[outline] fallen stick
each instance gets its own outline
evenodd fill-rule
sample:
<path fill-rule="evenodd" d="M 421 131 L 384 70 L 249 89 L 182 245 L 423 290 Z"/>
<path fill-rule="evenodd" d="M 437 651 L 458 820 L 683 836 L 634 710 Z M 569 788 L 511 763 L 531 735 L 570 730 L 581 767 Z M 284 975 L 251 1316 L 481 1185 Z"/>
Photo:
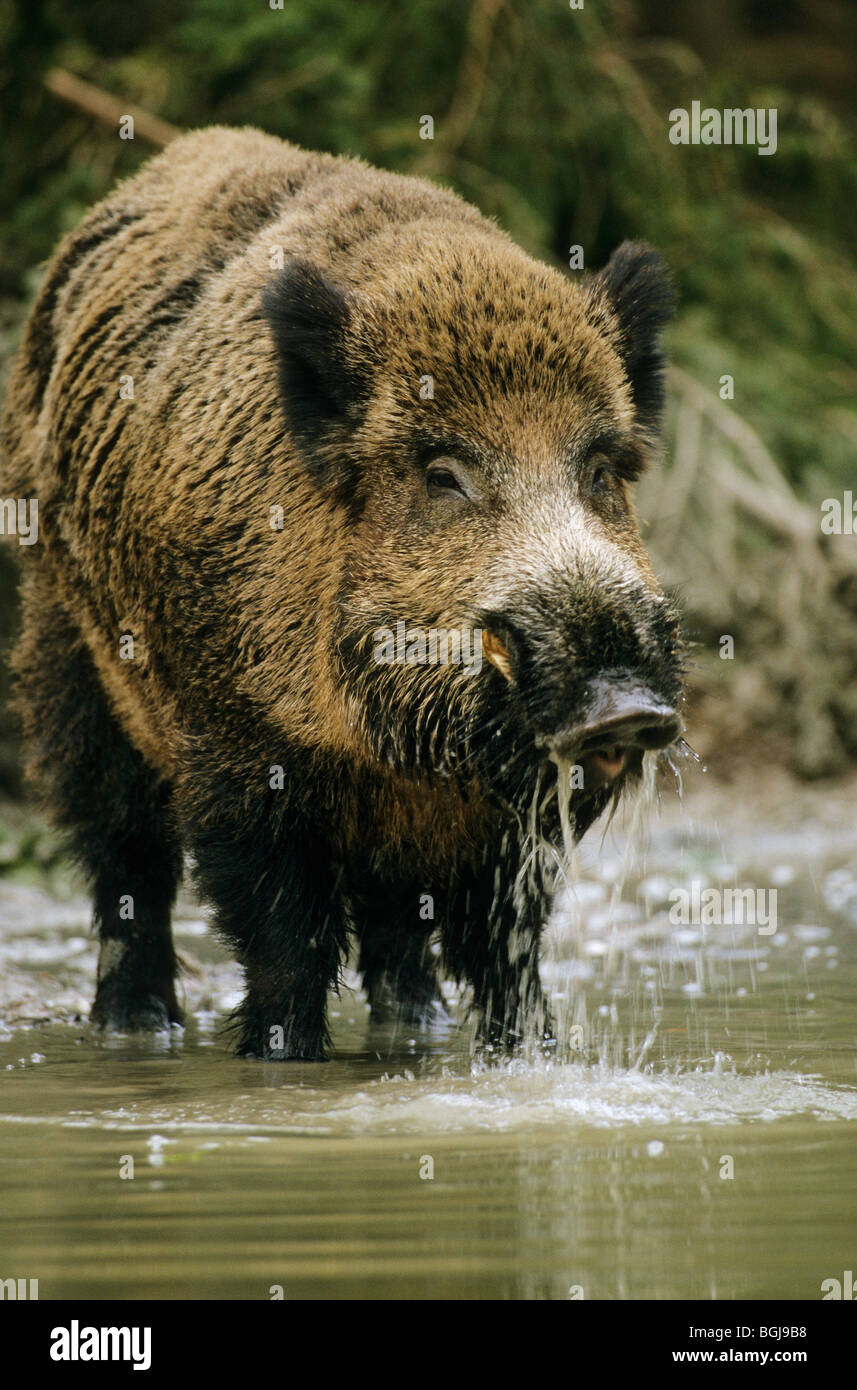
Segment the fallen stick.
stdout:
<path fill-rule="evenodd" d="M 61 68 L 51 68 L 44 77 L 44 85 L 53 95 L 85 112 L 106 124 L 118 129 L 121 118 L 129 116 L 133 117 L 135 134 L 154 146 L 162 148 L 182 133 L 181 129 L 131 104 L 126 103 L 86 81 Z"/>

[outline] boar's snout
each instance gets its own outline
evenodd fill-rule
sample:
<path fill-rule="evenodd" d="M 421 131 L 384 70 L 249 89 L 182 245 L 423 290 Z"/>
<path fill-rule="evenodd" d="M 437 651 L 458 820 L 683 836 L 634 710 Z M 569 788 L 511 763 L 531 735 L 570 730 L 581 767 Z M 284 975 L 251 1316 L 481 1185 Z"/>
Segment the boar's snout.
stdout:
<path fill-rule="evenodd" d="M 604 675 L 592 684 L 588 717 L 581 723 L 561 730 L 551 737 L 540 741 L 547 750 L 564 758 L 573 758 L 589 767 L 598 781 L 609 781 L 624 770 L 632 754 L 664 748 L 675 741 L 682 732 L 682 722 L 675 709 L 647 688 L 621 675 Z"/>
<path fill-rule="evenodd" d="M 519 710 L 541 757 L 583 764 L 586 785 L 600 786 L 613 781 L 624 771 L 640 770 L 644 752 L 667 747 L 681 736 L 683 725 L 676 708 L 681 695 L 681 656 L 676 615 L 663 596 L 640 589 L 619 594 L 578 587 L 572 603 L 562 603 L 556 594 L 528 595 L 512 617 L 509 610 L 484 615 L 483 655 L 505 678 L 510 707 Z"/>
<path fill-rule="evenodd" d="M 651 691 L 621 675 L 613 677 L 606 675 L 594 682 L 591 688 L 589 715 L 584 723 L 560 732 L 549 740 L 551 747 L 562 753 L 578 750 L 583 753 L 606 745 L 635 746 L 647 750 L 662 748 L 673 742 L 681 734 L 682 724 L 677 712 Z"/>

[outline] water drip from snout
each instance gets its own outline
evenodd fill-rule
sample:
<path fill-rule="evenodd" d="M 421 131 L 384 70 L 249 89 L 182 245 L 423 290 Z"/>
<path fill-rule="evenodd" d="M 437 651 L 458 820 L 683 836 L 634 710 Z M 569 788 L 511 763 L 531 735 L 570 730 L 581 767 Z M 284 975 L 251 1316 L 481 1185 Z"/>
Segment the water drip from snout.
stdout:
<path fill-rule="evenodd" d="M 575 790 L 573 784 L 574 758 L 554 752 L 550 759 L 557 768 L 556 780 L 540 800 L 541 778 L 538 783 L 531 803 L 528 827 L 528 861 L 539 856 L 547 867 L 549 863 L 560 878 L 570 887 L 575 883 L 578 865 L 575 841 L 576 821 L 573 805 Z M 644 753 L 640 779 L 611 799 L 602 828 L 602 845 L 621 800 L 632 807 L 620 872 L 614 887 L 614 896 L 620 896 L 629 874 L 637 868 L 645 850 L 645 828 L 649 814 L 656 800 L 656 780 L 660 753 Z M 555 797 L 561 832 L 561 845 L 556 845 L 546 834 L 544 828 L 544 814 Z"/>
<path fill-rule="evenodd" d="M 587 937 L 584 908 L 575 896 L 575 883 L 581 879 L 579 855 L 576 849 L 573 774 L 575 764 L 572 757 L 552 754 L 557 773 L 546 793 L 543 786 L 544 774 L 539 777 L 527 815 L 525 851 L 516 889 L 522 888 L 524 876 L 538 877 L 555 895 L 554 913 L 561 919 L 564 950 L 556 932 L 546 940 L 552 970 L 568 963 L 568 945 L 573 945 L 575 955 L 580 957 Z M 647 826 L 657 797 L 656 784 L 661 752 L 644 753 L 640 779 L 611 800 L 602 824 L 601 841 L 602 848 L 621 799 L 627 809 L 626 840 L 607 906 L 610 919 L 604 968 L 608 976 L 615 970 L 619 952 L 618 907 L 628 880 L 639 871 L 647 849 Z M 570 980 L 564 992 L 551 998 L 558 1044 L 557 1061 L 581 1056 L 579 1049 L 568 1050 L 572 1025 L 580 1025 L 586 1037 L 593 1038 L 587 1021 L 585 993 L 574 988 Z M 561 833 L 558 844 L 554 835 L 557 816 Z M 600 1036 L 596 1043 L 600 1053 L 604 1039 Z M 545 817 L 550 811 L 552 823 Z"/>
<path fill-rule="evenodd" d="M 539 769 L 530 802 L 519 823 L 517 837 L 512 831 L 503 840 L 503 856 L 512 855 L 517 840 L 518 865 L 510 899 L 520 923 L 527 921 L 534 902 L 542 901 L 545 923 L 552 917 L 561 928 L 546 937 L 546 962 L 552 972 L 562 971 L 568 983 L 562 994 L 549 991 L 556 1032 L 555 1060 L 580 1060 L 580 1048 L 570 1043 L 572 1025 L 581 1025 L 581 1032 L 603 1053 L 602 1026 L 593 1034 L 586 1020 L 586 992 L 575 989 L 568 971 L 569 945 L 573 956 L 581 957 L 587 936 L 583 905 L 576 899 L 575 886 L 582 876 L 575 840 L 576 830 L 574 771 L 577 765 L 572 757 L 555 753 L 550 756 L 556 771 L 553 777 L 547 762 Z M 608 906 L 610 918 L 605 967 L 607 974 L 615 969 L 619 943 L 618 908 L 626 881 L 637 871 L 645 855 L 647 822 L 656 796 L 656 778 L 662 752 L 648 752 L 643 755 L 640 778 L 613 797 L 602 822 L 602 848 L 620 798 L 629 809 L 626 842 Z M 501 876 L 497 873 L 494 908 L 501 889 Z"/>
<path fill-rule="evenodd" d="M 544 791 L 543 786 L 545 769 L 540 767 L 526 820 L 521 866 L 516 884 L 515 900 L 519 908 L 522 900 L 520 896 L 525 882 L 536 892 L 541 884 L 550 892 L 555 892 L 561 883 L 571 888 L 576 877 L 575 816 L 572 808 L 574 760 L 555 751 L 550 757 L 556 768 L 556 776 Z M 555 802 L 561 833 L 561 843 L 557 844 L 546 828 L 548 812 Z"/>
<path fill-rule="evenodd" d="M 638 872 L 643 863 L 648 845 L 647 826 L 657 798 L 656 784 L 658 761 L 657 754 L 644 754 L 640 779 L 632 802 L 626 842 L 620 862 L 619 870 L 612 888 L 609 909 L 611 915 L 610 936 L 605 968 L 609 974 L 615 967 L 617 955 L 616 907 L 623 897 L 625 886 L 630 876 Z M 602 837 L 602 844 L 614 816 L 617 804 L 615 800 L 611 803 L 608 819 Z"/>
<path fill-rule="evenodd" d="M 551 893 L 561 880 L 570 885 L 574 878 L 574 816 L 571 810 L 571 778 L 574 765 L 571 759 L 558 754 L 552 757 L 557 767 L 557 776 L 544 791 L 544 768 L 539 769 L 525 824 L 520 867 L 515 886 L 515 904 L 521 911 L 524 883 L 529 884 L 531 892 L 538 892 L 540 885 L 545 885 Z M 562 835 L 562 846 L 557 846 L 546 830 L 548 808 L 558 799 L 558 813 Z"/>

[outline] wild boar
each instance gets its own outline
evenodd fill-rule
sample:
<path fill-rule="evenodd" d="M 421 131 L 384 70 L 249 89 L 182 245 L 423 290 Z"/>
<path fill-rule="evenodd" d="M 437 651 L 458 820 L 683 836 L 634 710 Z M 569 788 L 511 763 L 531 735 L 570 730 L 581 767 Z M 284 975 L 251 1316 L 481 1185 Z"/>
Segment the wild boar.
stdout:
<path fill-rule="evenodd" d="M 152 1028 L 180 1021 L 170 917 L 185 854 L 246 974 L 246 998 L 234 1016 L 239 1054 L 276 1059 L 322 1059 L 327 1045 L 326 1001 L 354 936 L 371 1009 L 419 1024 L 439 1010 L 438 966 L 469 986 L 483 1037 L 503 1046 L 553 1027 L 539 981 L 539 943 L 554 887 L 553 862 L 681 731 L 682 647 L 676 610 L 655 581 L 630 498 L 634 481 L 657 452 L 664 393 L 660 332 L 674 308 L 670 276 L 651 247 L 625 242 L 601 272 L 577 281 L 533 259 L 457 195 L 429 183 L 295 147 L 256 131 L 213 128 L 182 136 L 94 209 L 51 260 L 14 369 L 3 425 L 5 488 L 39 503 L 40 540 L 24 554 L 24 622 L 14 663 L 33 776 L 91 882 L 101 946 L 93 1021 L 108 1028 Z"/>

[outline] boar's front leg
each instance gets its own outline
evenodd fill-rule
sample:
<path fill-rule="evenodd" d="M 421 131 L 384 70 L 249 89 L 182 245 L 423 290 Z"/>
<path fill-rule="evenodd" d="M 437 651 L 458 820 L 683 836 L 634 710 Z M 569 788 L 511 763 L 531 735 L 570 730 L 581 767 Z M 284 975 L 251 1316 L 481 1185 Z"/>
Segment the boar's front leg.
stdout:
<path fill-rule="evenodd" d="M 237 1055 L 273 1060 L 323 1060 L 329 1041 L 326 1012 L 327 990 L 335 987 L 346 942 L 346 930 L 336 874 L 321 839 L 311 829 L 278 812 L 258 813 L 247 823 L 246 801 L 233 820 L 223 817 L 223 801 L 218 819 L 196 827 L 191 838 L 201 892 L 215 905 L 217 929 L 234 950 L 245 970 L 247 994 L 231 1019 L 237 1033 Z"/>
<path fill-rule="evenodd" d="M 394 884 L 377 880 L 351 885 L 349 892 L 350 909 L 360 947 L 358 967 L 370 1005 L 373 1022 L 400 1023 L 408 1027 L 421 1028 L 448 1021 L 437 979 L 431 938 L 434 914 L 430 899 L 422 891 L 423 885 L 410 881 Z"/>
<path fill-rule="evenodd" d="M 514 1049 L 530 1037 L 542 1041 L 553 1038 L 553 1024 L 539 976 L 539 950 L 548 905 L 541 891 L 534 887 L 526 897 L 514 892 L 516 865 L 510 864 L 506 849 L 498 847 L 496 852 L 488 851 L 481 867 L 462 872 L 450 900 L 442 934 L 444 956 L 448 967 L 459 981 L 469 983 L 473 992 L 473 1007 L 479 1019 L 479 1036 L 483 1042 L 505 1050 Z"/>

